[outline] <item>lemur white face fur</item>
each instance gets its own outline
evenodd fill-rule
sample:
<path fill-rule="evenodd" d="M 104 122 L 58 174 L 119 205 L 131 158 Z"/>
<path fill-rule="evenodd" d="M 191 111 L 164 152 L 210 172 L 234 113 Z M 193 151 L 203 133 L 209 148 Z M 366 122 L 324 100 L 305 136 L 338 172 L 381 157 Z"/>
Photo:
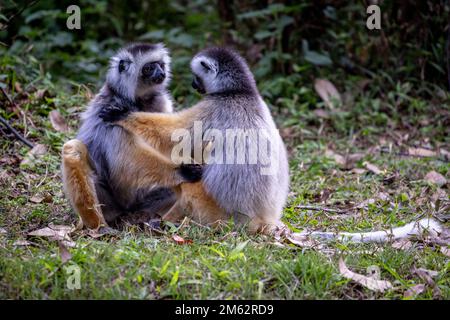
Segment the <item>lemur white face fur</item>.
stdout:
<path fill-rule="evenodd" d="M 256 85 L 253 75 L 249 69 L 244 59 L 232 50 L 227 48 L 219 48 L 215 47 L 206 49 L 198 53 L 191 61 L 191 69 L 194 76 L 192 87 L 202 94 L 225 93 L 235 92 L 236 93 L 248 93 L 252 94 L 257 93 Z"/>
<path fill-rule="evenodd" d="M 110 59 L 110 66 L 106 78 L 107 84 L 121 95 L 134 101 L 138 98 L 143 97 L 154 92 L 164 90 L 167 86 L 170 80 L 170 64 L 171 60 L 168 51 L 162 43 L 154 44 L 135 43 L 128 46 L 122 49 L 114 56 Z"/>

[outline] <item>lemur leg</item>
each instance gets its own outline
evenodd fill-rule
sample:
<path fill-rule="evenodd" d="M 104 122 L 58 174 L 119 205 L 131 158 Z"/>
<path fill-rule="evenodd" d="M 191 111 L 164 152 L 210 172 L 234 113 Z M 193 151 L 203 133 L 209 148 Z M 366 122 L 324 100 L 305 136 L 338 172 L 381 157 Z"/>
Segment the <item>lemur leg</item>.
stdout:
<path fill-rule="evenodd" d="M 81 228 L 83 225 L 92 229 L 96 229 L 103 225 L 107 225 L 104 218 L 96 193 L 94 180 L 95 176 L 94 172 L 89 163 L 88 158 L 88 152 L 86 146 L 80 140 L 74 139 L 64 143 L 62 154 L 62 171 L 63 183 L 66 194 L 79 217 L 80 221 L 77 228 Z"/>
<path fill-rule="evenodd" d="M 248 224 L 248 228 L 249 232 L 255 234 L 257 233 L 269 235 L 274 235 L 276 231 L 280 230 L 281 229 L 287 229 L 287 227 L 280 221 L 282 220 L 269 220 L 261 218 L 257 216 L 251 219 Z"/>
<path fill-rule="evenodd" d="M 201 182 L 195 183 L 184 183 L 179 186 L 176 191 L 178 200 L 169 211 L 162 218 L 163 220 L 175 222 L 180 220 L 186 216 L 201 224 L 215 227 L 224 221 L 228 221 L 229 217 L 206 192 Z"/>

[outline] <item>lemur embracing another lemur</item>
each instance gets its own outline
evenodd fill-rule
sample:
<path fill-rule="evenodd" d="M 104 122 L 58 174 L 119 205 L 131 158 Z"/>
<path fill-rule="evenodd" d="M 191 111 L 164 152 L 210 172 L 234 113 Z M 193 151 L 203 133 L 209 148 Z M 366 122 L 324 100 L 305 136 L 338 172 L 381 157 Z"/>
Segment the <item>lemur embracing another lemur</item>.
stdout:
<path fill-rule="evenodd" d="M 128 108 L 117 106 L 102 109 L 100 117 L 109 122 L 120 120 L 116 123 L 135 135 L 137 139 L 143 139 L 150 146 L 157 149 L 169 158 L 175 143 L 172 139 L 172 134 L 179 129 L 193 130 L 195 121 L 201 123 L 203 130 L 202 134 L 206 135 L 214 129 L 225 138 L 222 150 L 215 150 L 222 152 L 225 158 L 238 152 L 250 153 L 249 149 L 255 146 L 261 147 L 261 137 L 271 150 L 272 172 L 268 174 L 262 173 L 262 163 L 205 163 L 202 181 L 191 184 L 180 184 L 179 200 L 164 218 L 174 220 L 185 214 L 205 224 L 211 224 L 238 216 L 246 218 L 251 232 L 260 232 L 269 233 L 283 224 L 280 220 L 283 208 L 288 194 L 289 172 L 286 149 L 267 106 L 262 99 L 248 65 L 242 57 L 232 50 L 224 48 L 211 48 L 202 51 L 195 56 L 191 62 L 191 68 L 194 75 L 193 87 L 205 95 L 199 103 L 188 109 L 172 114 L 133 112 Z M 243 130 L 248 133 L 257 131 L 258 135 L 248 134 L 246 139 L 238 141 L 227 141 L 227 130 Z"/>
<path fill-rule="evenodd" d="M 132 134 L 119 126 L 104 122 L 99 116 L 103 110 L 115 107 L 130 111 L 153 112 L 172 112 L 172 101 L 167 89 L 170 78 L 170 58 L 167 49 L 161 44 L 149 44 L 135 43 L 120 50 L 111 59 L 105 82 L 99 93 L 95 96 L 82 116 L 82 124 L 76 139 L 69 141 L 63 146 L 62 159 L 62 173 L 65 192 L 75 210 L 81 218 L 80 222 L 90 228 L 97 228 L 103 224 L 114 224 L 121 217 L 129 213 L 145 212 L 150 216 L 163 213 L 175 203 L 176 197 L 171 188 L 183 182 L 194 182 L 201 178 L 202 168 L 197 165 L 177 165 L 138 139 Z"/>

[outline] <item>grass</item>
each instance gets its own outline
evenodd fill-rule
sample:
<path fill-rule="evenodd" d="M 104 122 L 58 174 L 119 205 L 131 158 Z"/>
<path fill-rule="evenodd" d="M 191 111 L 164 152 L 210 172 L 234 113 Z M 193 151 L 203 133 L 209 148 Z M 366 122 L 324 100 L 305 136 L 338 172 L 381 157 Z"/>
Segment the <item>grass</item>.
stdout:
<path fill-rule="evenodd" d="M 45 77 L 38 85 L 49 90 L 44 96 L 32 88 L 26 93 L 13 93 L 24 116 L 19 118 L 12 108 L 1 110 L 2 117 L 7 118 L 32 141 L 47 146 L 47 152 L 26 166 L 19 165 L 29 149 L 13 139 L 1 139 L 0 242 L 0 299 L 76 299 L 80 298 L 113 299 L 403 299 L 406 289 L 425 281 L 412 271 L 415 267 L 438 271 L 434 284 L 413 299 L 450 298 L 450 259 L 442 253 L 439 245 L 418 240 L 407 250 L 395 249 L 390 245 L 327 243 L 324 248 L 304 248 L 285 243 L 281 247 L 274 239 L 263 236 L 250 236 L 241 230 L 224 229 L 216 232 L 194 225 L 188 225 L 179 229 L 167 227 L 167 234 L 158 236 L 132 225 L 119 233 L 94 239 L 84 233 L 76 233 L 72 236 L 77 246 L 69 249 L 72 258 L 63 263 L 57 241 L 27 236 L 29 232 L 51 224 L 75 225 L 76 218 L 63 194 L 59 170 L 61 145 L 75 134 L 79 115 L 92 93 L 85 86 L 59 87 Z M 448 178 L 449 162 L 441 157 L 424 158 L 398 155 L 408 146 L 449 149 L 448 128 L 448 97 L 440 99 L 419 97 L 405 84 L 394 87 L 382 97 L 374 93 L 379 89 L 358 90 L 357 79 L 347 79 L 341 87 L 354 95 L 341 109 L 330 113 L 328 117 L 319 117 L 314 113 L 316 106 L 321 106 L 310 84 L 303 84 L 294 97 L 271 101 L 274 114 L 289 148 L 291 171 L 291 192 L 284 213 L 284 221 L 294 230 L 362 231 L 400 226 L 424 216 L 437 216 L 448 220 L 448 184 L 440 188 L 425 181 L 424 176 L 433 169 Z M 353 271 L 364 274 L 369 266 L 379 267 L 381 278 L 392 282 L 395 288 L 382 293 L 372 291 L 342 277 L 337 269 L 340 256 L 344 258 L 348 267 Z M 56 132 L 48 119 L 48 112 L 59 109 L 72 129 L 69 133 Z M 341 155 L 363 153 L 354 163 L 344 167 L 325 154 L 328 148 Z M 306 204 L 346 210 L 345 214 L 297 209 L 298 205 Z M 80 267 L 81 288 L 71 290 L 67 286 L 74 275 L 66 270 L 72 266 Z M 384 172 L 378 176 L 363 168 L 365 160 L 377 166 Z M 193 240 L 191 244 L 179 245 L 171 238 L 174 234 Z M 23 240 L 31 241 L 29 245 L 17 245 Z M 259 86 L 268 88 L 268 82 Z"/>
<path fill-rule="evenodd" d="M 23 106 L 33 121 L 35 127 L 29 129 L 29 138 L 48 147 L 47 153 L 27 167 L 20 167 L 19 160 L 25 156 L 28 149 L 14 140 L 4 139 L 1 144 L 2 178 L 0 227 L 0 298 L 49 299 L 106 299 L 381 299 L 402 299 L 405 290 L 424 281 L 412 272 L 412 268 L 424 268 L 438 271 L 438 275 L 434 280 L 441 293 L 437 297 L 430 286 L 415 299 L 450 298 L 449 258 L 439 251 L 439 246 L 417 242 L 408 250 L 396 250 L 390 245 L 327 243 L 324 249 L 301 248 L 287 243 L 281 248 L 273 239 L 263 236 L 249 236 L 243 231 L 228 229 L 215 232 L 191 224 L 180 229 L 168 228 L 166 235 L 155 236 L 132 225 L 120 233 L 95 239 L 79 233 L 74 236 L 76 247 L 70 249 L 71 259 L 63 263 L 57 242 L 35 237 L 27 237 L 28 232 L 51 224 L 75 224 L 76 219 L 62 192 L 59 170 L 60 152 L 63 142 L 74 135 L 74 130 L 67 134 L 58 133 L 53 130 L 47 116 L 49 110 L 59 107 L 71 127 L 76 129 L 80 102 L 85 103 L 88 97 L 86 90 L 80 90 L 68 99 L 69 92 L 64 91 L 42 99 L 31 96 Z M 313 123 L 302 127 L 296 123 L 287 127 L 294 131 L 308 132 L 308 135 L 284 134 L 290 150 L 291 168 L 291 193 L 283 218 L 295 231 L 305 229 L 355 231 L 385 228 L 400 226 L 421 216 L 431 216 L 437 212 L 436 197 L 448 202 L 448 188 L 438 188 L 425 182 L 423 176 L 433 169 L 448 177 L 449 163 L 435 158 L 401 157 L 393 153 L 369 152 L 351 167 L 362 168 L 364 161 L 369 161 L 385 172 L 382 176 L 368 172 L 358 173 L 340 168 L 333 159 L 325 156 L 325 149 L 331 147 L 341 154 L 367 151 L 372 143 L 386 137 L 379 128 L 357 135 L 343 135 L 333 129 L 334 121 L 343 121 L 346 126 L 351 120 L 330 119 L 324 126 L 329 132 L 318 135 L 317 126 Z M 367 267 L 376 266 L 380 269 L 381 277 L 394 283 L 394 289 L 383 293 L 374 292 L 342 277 L 337 268 L 339 257 L 343 257 L 351 270 L 365 274 Z M 350 213 L 341 215 L 319 211 L 300 210 L 295 207 L 300 204 L 307 204 L 348 209 Z M 80 267 L 81 288 L 71 290 L 66 286 L 72 275 L 67 268 L 73 266 Z M 192 240 L 191 244 L 179 245 L 172 238 L 173 234 Z M 361 209 L 349 210 L 369 199 L 375 200 Z M 17 241 L 27 239 L 33 244 L 25 246 L 17 245 Z M 444 140 L 430 141 L 435 145 L 445 146 L 448 141 Z M 379 191 L 387 194 L 388 198 L 378 199 Z M 281 115 L 281 125 L 290 118 Z M 32 202 L 33 196 L 39 196 L 42 201 Z M 385 181 L 388 176 L 394 176 L 393 181 Z"/>

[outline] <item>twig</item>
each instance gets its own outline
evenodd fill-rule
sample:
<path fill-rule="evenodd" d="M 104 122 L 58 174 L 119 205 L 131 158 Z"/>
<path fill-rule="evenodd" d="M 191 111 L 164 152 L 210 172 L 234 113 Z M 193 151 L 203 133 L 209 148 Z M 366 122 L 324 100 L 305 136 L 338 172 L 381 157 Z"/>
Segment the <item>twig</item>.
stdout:
<path fill-rule="evenodd" d="M 12 99 L 4 89 L 5 88 L 0 87 L 0 89 L 3 94 L 7 99 L 10 104 L 14 107 L 16 107 L 16 105 Z"/>
<path fill-rule="evenodd" d="M 450 92 L 450 22 L 447 27 L 448 31 L 446 47 L 447 63 L 447 67 L 448 85 L 449 86 L 448 88 Z"/>
<path fill-rule="evenodd" d="M 341 214 L 346 212 L 345 210 L 335 209 L 323 207 L 308 205 L 300 205 L 295 207 L 298 209 L 304 209 L 309 210 L 322 211 L 332 213 L 341 213 Z"/>
<path fill-rule="evenodd" d="M 385 153 L 397 156 L 404 157 L 423 158 L 434 158 L 439 160 L 440 161 L 449 163 L 447 162 L 449 162 L 443 154 L 438 154 L 435 156 L 427 156 L 415 154 L 413 154 L 402 152 L 392 152 L 385 149 L 380 149 L 380 153 Z"/>
<path fill-rule="evenodd" d="M 7 122 L 7 120 L 0 116 L 0 121 L 3 125 L 7 126 L 5 127 L 14 134 L 14 136 L 26 145 L 31 148 L 35 147 L 34 146 L 31 142 L 24 137 Z"/>

